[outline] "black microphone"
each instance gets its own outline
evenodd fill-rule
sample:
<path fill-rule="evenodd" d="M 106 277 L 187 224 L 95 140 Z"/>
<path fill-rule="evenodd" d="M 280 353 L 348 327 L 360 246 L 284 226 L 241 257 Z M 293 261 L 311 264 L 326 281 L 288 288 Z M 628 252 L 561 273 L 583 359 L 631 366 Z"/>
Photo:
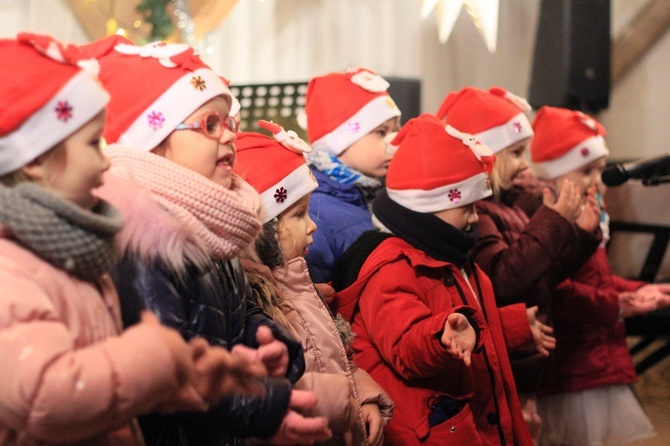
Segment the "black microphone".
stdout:
<path fill-rule="evenodd" d="M 666 174 L 670 165 L 670 153 L 666 153 L 658 157 L 626 163 L 613 163 L 606 166 L 602 173 L 602 182 L 607 186 L 611 187 L 620 185 L 631 179 L 642 179 L 644 183 L 653 183 L 653 181 L 649 181 L 651 177 Z"/>

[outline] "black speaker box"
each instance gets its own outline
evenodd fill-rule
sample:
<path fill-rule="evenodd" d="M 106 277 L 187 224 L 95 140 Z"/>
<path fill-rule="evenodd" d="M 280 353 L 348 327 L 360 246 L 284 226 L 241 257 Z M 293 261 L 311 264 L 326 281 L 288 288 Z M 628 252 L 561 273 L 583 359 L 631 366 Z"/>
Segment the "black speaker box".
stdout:
<path fill-rule="evenodd" d="M 544 105 L 569 108 L 586 112 L 595 112 L 608 107 L 610 88 L 610 0 L 542 0 L 536 38 L 529 101 L 532 106 L 537 109 Z"/>

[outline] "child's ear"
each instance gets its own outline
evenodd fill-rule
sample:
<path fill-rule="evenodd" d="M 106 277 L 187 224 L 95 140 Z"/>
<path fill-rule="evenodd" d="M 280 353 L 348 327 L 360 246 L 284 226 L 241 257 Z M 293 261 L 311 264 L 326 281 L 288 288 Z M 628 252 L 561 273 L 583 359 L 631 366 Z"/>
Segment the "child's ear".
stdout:
<path fill-rule="evenodd" d="M 46 177 L 46 158 L 44 155 L 40 155 L 33 160 L 23 166 L 20 170 L 31 180 L 37 182 L 42 182 Z"/>

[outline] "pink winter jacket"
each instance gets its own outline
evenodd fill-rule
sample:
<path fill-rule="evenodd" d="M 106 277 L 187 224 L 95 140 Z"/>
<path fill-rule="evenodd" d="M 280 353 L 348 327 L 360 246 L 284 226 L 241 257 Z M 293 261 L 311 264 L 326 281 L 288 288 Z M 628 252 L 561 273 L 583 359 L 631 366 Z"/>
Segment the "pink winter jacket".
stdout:
<path fill-rule="evenodd" d="M 160 401 L 177 390 L 176 369 L 167 346 L 154 329 L 145 327 L 133 328 L 120 335 L 119 303 L 110 278 L 105 276 L 97 286 L 80 280 L 53 266 L 4 236 L 0 230 L 0 419 L 0 445 L 68 444 L 141 445 L 144 441 L 133 417 L 153 410 Z"/>

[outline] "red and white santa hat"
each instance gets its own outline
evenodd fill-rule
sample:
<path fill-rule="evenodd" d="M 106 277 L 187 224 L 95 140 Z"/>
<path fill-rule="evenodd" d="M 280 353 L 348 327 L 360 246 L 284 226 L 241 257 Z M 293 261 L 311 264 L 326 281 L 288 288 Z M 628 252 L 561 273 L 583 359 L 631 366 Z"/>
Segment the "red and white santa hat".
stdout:
<path fill-rule="evenodd" d="M 122 36 L 114 35 L 79 48 L 82 52 L 99 60 L 101 68 L 100 79 L 111 95 L 104 135 L 109 143 L 119 142 L 141 151 L 150 151 L 161 143 L 186 118 L 205 103 L 216 96 L 224 96 L 232 108 L 233 97 L 228 87 L 229 82 L 217 74 L 199 58 L 187 44 L 169 44 L 157 42 L 142 46 L 136 46 Z"/>
<path fill-rule="evenodd" d="M 535 134 L 531 144 L 531 159 L 536 173 L 539 178 L 547 180 L 552 180 L 590 163 L 598 159 L 609 155 L 604 138 L 606 132 L 603 126 L 594 119 L 582 112 L 561 108 L 543 106 L 538 112 L 534 119 L 532 124 Z"/>
<path fill-rule="evenodd" d="M 473 134 L 478 140 L 487 145 L 496 153 L 520 141 L 533 136 L 533 129 L 526 115 L 532 110 L 527 100 L 498 87 L 493 87 L 487 91 L 468 86 L 457 92 L 451 92 L 445 98 L 438 111 L 437 116 L 451 125 L 463 131 Z"/>
<path fill-rule="evenodd" d="M 0 175 L 14 172 L 58 144 L 79 129 L 103 110 L 109 100 L 109 95 L 97 80 L 97 61 L 83 59 L 75 46 L 62 44 L 49 36 L 22 32 L 14 39 L 0 39 L 0 46 L 0 105 Z"/>
<path fill-rule="evenodd" d="M 496 157 L 489 147 L 479 142 L 472 135 L 461 132 L 433 115 L 423 114 L 406 123 L 391 144 L 398 148 L 390 164 L 386 180 L 386 188 L 391 199 L 406 208 L 422 213 L 431 213 L 463 206 L 485 198 L 492 194 L 489 177 Z"/>
<path fill-rule="evenodd" d="M 401 116 L 400 110 L 387 92 L 389 83 L 373 71 L 363 68 L 352 68 L 343 73 L 338 72 L 312 78 L 307 87 L 305 111 L 299 118 L 300 125 L 307 130 L 309 141 L 314 149 L 336 156 L 390 118 Z"/>
<path fill-rule="evenodd" d="M 261 196 L 263 207 L 261 218 L 262 222 L 266 223 L 276 217 L 300 199 L 317 188 L 318 184 L 306 162 L 304 153 L 311 151 L 310 147 L 292 131 L 286 132 L 280 125 L 260 120 L 258 125 L 274 133 L 272 138 L 259 133 L 239 132 L 236 141 L 236 157 L 234 171 L 243 178 L 257 190 Z"/>

